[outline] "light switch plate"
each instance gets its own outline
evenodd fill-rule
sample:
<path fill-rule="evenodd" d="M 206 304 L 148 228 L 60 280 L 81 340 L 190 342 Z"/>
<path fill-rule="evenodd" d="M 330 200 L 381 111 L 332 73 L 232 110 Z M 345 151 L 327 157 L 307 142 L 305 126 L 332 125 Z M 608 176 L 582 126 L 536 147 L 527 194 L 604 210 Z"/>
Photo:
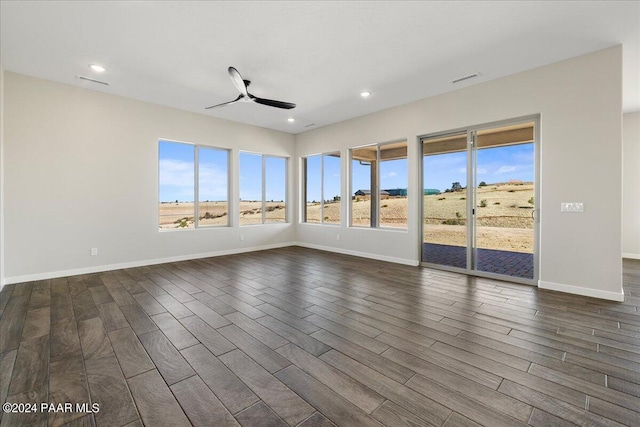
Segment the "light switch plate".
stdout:
<path fill-rule="evenodd" d="M 561 205 L 561 212 L 584 212 L 584 206 L 582 202 L 562 202 Z"/>

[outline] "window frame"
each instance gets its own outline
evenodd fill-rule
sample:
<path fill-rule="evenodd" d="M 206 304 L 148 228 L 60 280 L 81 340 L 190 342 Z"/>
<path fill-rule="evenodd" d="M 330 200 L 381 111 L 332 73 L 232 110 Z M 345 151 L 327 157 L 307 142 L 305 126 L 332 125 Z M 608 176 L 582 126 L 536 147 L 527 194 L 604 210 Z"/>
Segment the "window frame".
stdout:
<path fill-rule="evenodd" d="M 157 164 L 158 168 L 157 195 L 157 205 L 159 210 L 160 202 L 160 169 L 159 165 L 160 159 L 160 143 L 165 143 L 180 144 L 192 146 L 194 149 L 193 167 L 194 177 L 193 187 L 194 191 L 194 206 L 193 210 L 194 220 L 194 228 L 172 228 L 164 229 L 160 227 L 160 211 L 157 212 L 158 228 L 159 232 L 184 231 L 202 229 L 227 228 L 231 226 L 230 218 L 232 213 L 231 198 L 231 149 L 189 142 L 163 138 L 158 138 L 158 151 Z M 217 224 L 201 225 L 199 215 L 199 188 L 200 184 L 199 181 L 200 171 L 199 156 L 201 148 L 226 152 L 226 172 L 227 178 L 226 193 L 227 213 L 226 224 Z"/>
<path fill-rule="evenodd" d="M 261 226 L 275 224 L 286 224 L 290 223 L 288 196 L 289 172 L 289 163 L 290 157 L 286 156 L 261 153 L 247 150 L 239 150 L 238 155 L 238 176 L 242 176 L 241 161 L 241 157 L 243 153 L 252 155 L 261 156 L 261 178 L 262 182 L 261 195 L 261 223 L 257 224 L 241 224 L 240 211 L 240 207 L 238 210 L 238 227 L 257 226 Z M 282 159 L 286 162 L 284 166 L 285 172 L 284 199 L 285 209 L 285 222 L 266 222 L 266 158 L 275 158 Z M 242 183 L 239 181 L 238 188 L 238 203 L 242 202 L 240 195 L 242 188 Z"/>
<path fill-rule="evenodd" d="M 336 226 L 340 227 L 342 224 L 342 181 L 342 161 L 343 157 L 341 152 L 338 149 L 337 151 L 323 152 L 324 153 L 313 154 L 301 157 L 302 165 L 302 194 L 301 201 L 302 213 L 300 222 L 306 224 L 321 225 Z M 324 217 L 324 211 L 325 199 L 324 190 L 325 182 L 324 183 L 325 172 L 324 163 L 325 157 L 336 154 L 339 156 L 340 162 L 340 180 L 339 184 L 340 192 L 340 217 L 338 222 L 325 222 Z M 319 222 L 311 222 L 307 221 L 307 178 L 308 174 L 307 165 L 307 158 L 320 156 L 320 201 L 321 205 Z"/>
<path fill-rule="evenodd" d="M 370 143 L 357 146 L 348 149 L 348 174 L 349 186 L 348 224 L 349 228 L 387 230 L 403 232 L 408 231 L 409 225 L 409 193 L 408 189 L 409 181 L 409 142 L 405 137 L 398 139 L 377 143 Z M 381 203 L 380 192 L 381 191 L 380 184 L 381 147 L 401 143 L 406 143 L 407 151 L 406 157 L 407 161 L 407 202 L 407 225 L 404 227 L 394 227 L 386 225 L 381 225 L 380 218 L 380 207 Z M 353 224 L 353 205 L 355 194 L 353 184 L 353 151 L 372 147 L 376 147 L 376 157 L 377 167 L 375 181 L 375 186 L 377 190 L 375 195 L 371 190 L 370 201 L 373 202 L 373 196 L 375 199 L 375 212 L 369 212 L 375 214 L 375 224 L 370 223 L 368 226 Z"/>

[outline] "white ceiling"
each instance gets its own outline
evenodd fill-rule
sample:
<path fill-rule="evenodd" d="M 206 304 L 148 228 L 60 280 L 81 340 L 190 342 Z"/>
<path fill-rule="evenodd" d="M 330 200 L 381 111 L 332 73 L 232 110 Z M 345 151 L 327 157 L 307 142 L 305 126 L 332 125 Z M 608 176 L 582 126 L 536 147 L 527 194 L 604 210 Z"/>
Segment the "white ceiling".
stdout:
<path fill-rule="evenodd" d="M 291 133 L 300 132 L 569 58 L 619 44 L 624 45 L 624 111 L 640 111 L 640 2 L 590 1 L 467 1 L 429 2 L 371 1 L 347 2 L 195 2 L 55 1 L 44 2 L 6 1 L 0 2 L 0 61 L 6 70 Z M 250 91 L 257 96 L 297 103 L 297 108 L 288 111 L 254 104 L 241 103 L 205 112 L 204 107 L 233 99 L 239 94 L 226 74 L 229 65 L 236 67 L 245 78 L 253 81 Z M 481 77 L 453 85 L 451 80 L 479 71 Z M 90 63 L 103 64 L 108 70 L 100 76 L 87 68 Z M 110 86 L 80 81 L 77 74 L 106 81 Z M 373 93 L 369 99 L 361 99 L 359 93 L 366 89 Z M 296 123 L 287 123 L 287 117 L 295 117 Z"/>

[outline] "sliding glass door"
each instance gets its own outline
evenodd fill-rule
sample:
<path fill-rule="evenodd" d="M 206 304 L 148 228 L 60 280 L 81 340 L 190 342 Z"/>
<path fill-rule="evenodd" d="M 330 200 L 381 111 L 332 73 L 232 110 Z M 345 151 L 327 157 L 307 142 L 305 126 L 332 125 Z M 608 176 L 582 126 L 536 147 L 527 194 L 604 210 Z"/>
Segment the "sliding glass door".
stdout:
<path fill-rule="evenodd" d="M 468 236 L 468 193 L 467 182 L 468 178 L 467 167 L 468 162 L 467 139 L 467 132 L 462 132 L 423 140 L 423 261 L 434 264 L 466 269 L 468 264 L 467 256 Z"/>
<path fill-rule="evenodd" d="M 537 119 L 468 129 L 452 133 L 429 136 L 422 139 L 423 159 L 423 231 L 422 260 L 426 265 L 492 277 L 505 277 L 517 281 L 531 283 L 536 279 L 537 213 L 536 183 Z"/>

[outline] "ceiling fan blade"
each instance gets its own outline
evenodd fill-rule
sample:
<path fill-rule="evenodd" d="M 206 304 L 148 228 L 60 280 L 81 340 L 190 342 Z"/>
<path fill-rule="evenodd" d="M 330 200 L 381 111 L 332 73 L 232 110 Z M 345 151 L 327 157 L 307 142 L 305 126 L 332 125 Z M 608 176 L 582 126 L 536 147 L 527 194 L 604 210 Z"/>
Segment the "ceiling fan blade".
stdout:
<path fill-rule="evenodd" d="M 239 95 L 235 100 L 230 101 L 215 105 L 204 108 L 207 109 L 211 109 L 227 105 L 230 105 L 234 103 L 245 97 L 243 95 Z"/>
<path fill-rule="evenodd" d="M 296 104 L 287 102 L 280 101 L 261 98 L 260 98 L 250 95 L 251 99 L 255 102 L 260 104 L 278 108 L 287 109 L 292 109 L 296 107 Z"/>
<path fill-rule="evenodd" d="M 228 70 L 229 75 L 233 83 L 241 94 L 245 96 L 249 95 L 248 94 L 246 85 L 244 80 L 238 71 L 233 67 L 229 67 Z"/>

